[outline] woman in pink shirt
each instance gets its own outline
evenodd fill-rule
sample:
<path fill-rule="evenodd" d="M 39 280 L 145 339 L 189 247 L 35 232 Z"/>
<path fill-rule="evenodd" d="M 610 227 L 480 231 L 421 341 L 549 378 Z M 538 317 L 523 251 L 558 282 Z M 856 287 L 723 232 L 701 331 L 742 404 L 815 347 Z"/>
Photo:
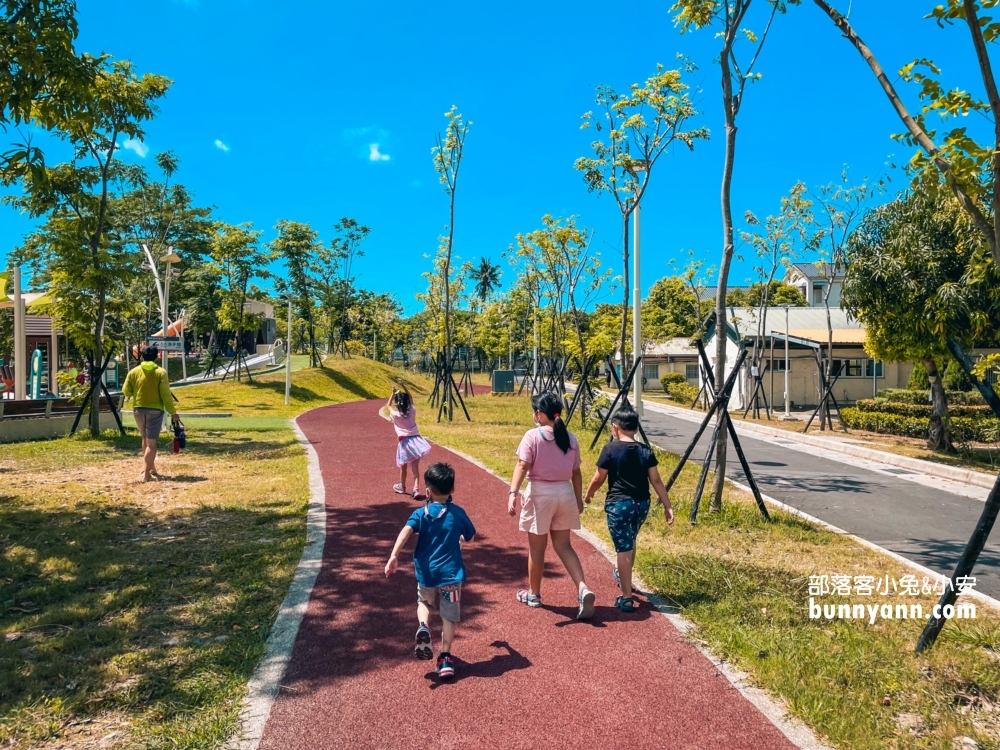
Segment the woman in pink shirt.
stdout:
<path fill-rule="evenodd" d="M 412 402 L 412 398 L 403 381 L 399 380 L 400 390 L 394 386 L 392 394 L 387 405 L 390 418 L 393 424 L 398 440 L 396 455 L 396 463 L 400 470 L 400 482 L 392 487 L 397 494 L 407 494 L 407 467 L 412 465 L 414 481 L 412 496 L 416 498 L 420 497 L 419 488 L 419 469 L 420 459 L 431 451 L 431 445 L 420 435 L 416 420 L 416 410 Z"/>
<path fill-rule="evenodd" d="M 578 619 L 587 620 L 593 615 L 595 595 L 585 583 L 581 562 L 571 544 L 571 530 L 581 528 L 580 514 L 583 510 L 581 461 L 578 441 L 567 429 L 561 418 L 562 401 L 555 393 L 544 393 L 532 398 L 535 427 L 524 434 L 516 453 L 518 460 L 514 470 L 509 494 L 508 512 L 513 517 L 520 502 L 519 530 L 528 533 L 529 549 L 528 568 L 529 588 L 517 591 L 517 600 L 531 607 L 541 607 L 540 589 L 544 570 L 544 559 L 549 537 L 556 552 L 578 589 Z M 525 476 L 528 480 L 527 491 L 521 494 L 520 488 Z"/>

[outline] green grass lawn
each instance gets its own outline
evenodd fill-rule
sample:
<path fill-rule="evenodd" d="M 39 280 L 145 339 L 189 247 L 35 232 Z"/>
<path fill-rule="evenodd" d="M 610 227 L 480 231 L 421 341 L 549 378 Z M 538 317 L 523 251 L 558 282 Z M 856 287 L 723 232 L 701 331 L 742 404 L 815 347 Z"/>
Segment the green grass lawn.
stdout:
<path fill-rule="evenodd" d="M 919 658 L 912 652 L 924 621 L 810 620 L 808 610 L 808 576 L 838 574 L 900 578 L 908 568 L 845 537 L 821 530 L 794 515 L 772 510 L 772 523 L 764 522 L 750 497 L 730 488 L 721 514 L 707 513 L 707 496 L 695 527 L 686 522 L 698 471 L 688 466 L 671 493 L 678 520 L 669 528 L 656 504 L 639 538 L 638 573 L 655 592 L 677 606 L 696 627 L 693 637 L 750 674 L 753 682 L 783 699 L 791 711 L 838 748 L 950 748 L 954 737 L 974 737 L 981 747 L 1000 747 L 1000 618 L 982 606 L 975 621 L 949 623 L 935 648 Z M 420 429 L 431 439 L 474 456 L 502 476 L 510 476 L 519 439 L 532 422 L 527 398 L 485 396 L 468 399 L 472 422 L 460 418 L 448 425 L 424 420 Z M 920 603 L 928 613 L 937 596 L 914 597 L 824 597 L 824 603 Z M 585 526 L 609 542 L 600 501 L 584 513 Z M 593 432 L 580 429 L 585 485 L 594 470 L 597 452 L 588 449 Z M 659 453 L 664 478 L 676 464 L 676 456 Z M 578 419 L 570 429 L 579 430 Z"/>
<path fill-rule="evenodd" d="M 304 541 L 308 486 L 305 455 L 290 429 L 289 418 L 313 406 L 374 395 L 387 396 L 398 370 L 355 358 L 328 370 L 303 369 L 293 373 L 293 405 L 283 406 L 284 373 L 256 378 L 254 383 L 210 384 L 178 390 L 183 411 L 233 411 L 234 418 L 188 420 L 189 448 L 174 456 L 164 436 L 158 465 L 163 481 L 140 484 L 139 440 L 133 428 L 125 438 L 110 432 L 97 439 L 84 436 L 2 446 L 0 464 L 0 747 L 13 750 L 41 748 L 219 748 L 236 731 L 240 702 L 299 559 Z"/>

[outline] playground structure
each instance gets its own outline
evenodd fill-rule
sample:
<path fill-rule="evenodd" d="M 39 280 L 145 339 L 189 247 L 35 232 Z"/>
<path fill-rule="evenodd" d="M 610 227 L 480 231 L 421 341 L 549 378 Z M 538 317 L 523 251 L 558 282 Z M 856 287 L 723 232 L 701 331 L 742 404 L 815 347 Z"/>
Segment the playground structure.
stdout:
<path fill-rule="evenodd" d="M 54 398 L 58 396 L 57 374 L 60 331 L 55 326 L 51 317 L 42 314 L 40 309 L 48 300 L 45 294 L 37 293 L 22 294 L 20 272 L 16 267 L 12 274 L 6 272 L 0 273 L 0 309 L 14 309 L 14 365 L 4 363 L 0 370 L 0 399 L 22 401 L 29 399 Z M 8 282 L 13 282 L 12 295 L 8 296 L 6 290 Z"/>

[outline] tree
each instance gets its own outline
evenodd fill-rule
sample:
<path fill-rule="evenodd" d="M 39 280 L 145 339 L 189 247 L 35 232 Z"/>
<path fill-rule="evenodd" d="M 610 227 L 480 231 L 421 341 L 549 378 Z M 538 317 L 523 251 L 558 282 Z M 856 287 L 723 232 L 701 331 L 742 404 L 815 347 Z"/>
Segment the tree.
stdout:
<path fill-rule="evenodd" d="M 543 215 L 541 228 L 526 234 L 517 234 L 512 250 L 516 256 L 529 261 L 539 276 L 547 281 L 553 305 L 552 326 L 553 355 L 555 355 L 555 342 L 560 338 L 557 333 L 557 322 L 566 306 L 575 333 L 581 367 L 588 361 L 589 354 L 584 332 L 585 324 L 582 311 L 591 305 L 600 295 L 611 274 L 610 269 L 602 270 L 599 255 L 590 250 L 591 232 L 586 228 L 577 228 L 575 216 L 564 219 Z"/>
<path fill-rule="evenodd" d="M 743 102 L 747 83 L 759 81 L 761 74 L 754 69 L 773 22 L 778 13 L 784 14 L 789 4 L 798 5 L 800 0 L 766 0 L 770 8 L 762 35 L 743 27 L 754 0 L 676 0 L 671 10 L 676 12 L 675 21 L 682 33 L 715 25 L 721 27 L 717 35 L 723 41 L 718 59 L 720 66 L 726 142 L 722 182 L 723 253 L 719 267 L 715 314 L 717 331 L 726 331 L 726 295 L 729 272 L 735 249 L 731 201 L 731 190 L 737 142 L 737 118 Z M 728 436 L 723 423 L 717 429 L 716 467 L 711 496 L 710 511 L 720 511 L 724 486 Z M 721 333 L 716 337 L 715 370 L 715 389 L 721 393 L 725 378 L 725 360 L 727 337 Z M 749 60 L 742 64 L 737 53 L 737 41 L 742 36 L 751 44 Z M 728 416 L 723 409 L 718 418 L 724 422 Z"/>
<path fill-rule="evenodd" d="M 360 246 L 370 233 L 370 228 L 349 217 L 344 217 L 334 225 L 336 236 L 330 241 L 330 251 L 320 255 L 318 272 L 322 293 L 322 303 L 328 319 L 328 331 L 329 349 L 339 348 L 344 359 L 349 356 L 347 344 L 351 331 L 351 324 L 348 312 L 353 302 L 354 292 L 354 263 L 357 258 L 364 256 Z"/>
<path fill-rule="evenodd" d="M 627 94 L 619 94 L 612 86 L 602 85 L 597 87 L 596 102 L 602 113 L 597 117 L 591 110 L 582 116 L 582 129 L 592 128 L 599 133 L 606 128 L 607 136 L 592 141 L 593 156 L 576 159 L 575 168 L 582 172 L 589 191 L 606 192 L 614 198 L 622 217 L 623 297 L 619 345 L 623 366 L 625 362 L 630 285 L 629 280 L 629 219 L 644 195 L 656 162 L 673 143 L 682 142 L 692 151 L 696 140 L 709 138 L 708 129 L 683 130 L 684 126 L 697 112 L 687 93 L 688 86 L 683 82 L 681 70 L 666 70 L 658 64 L 656 73 L 645 81 L 645 85 L 632 84 Z M 691 72 L 696 68 L 688 63 L 684 72 Z"/>
<path fill-rule="evenodd" d="M 698 313 L 699 306 L 695 295 L 682 276 L 669 276 L 660 279 L 653 284 L 641 308 L 642 328 L 646 336 L 653 341 L 664 341 L 677 337 L 693 337 L 697 332 L 702 318 Z"/>
<path fill-rule="evenodd" d="M 890 203 L 868 212 L 849 240 L 843 296 L 844 307 L 865 325 L 867 332 L 866 349 L 874 358 L 922 362 L 930 383 L 932 410 L 929 426 L 928 448 L 936 451 L 953 452 L 945 393 L 937 363 L 948 354 L 947 342 L 954 338 L 969 346 L 995 344 L 1000 326 L 1000 273 L 990 261 L 989 249 L 969 217 L 949 199 L 922 192 L 906 192 Z"/>
<path fill-rule="evenodd" d="M 904 81 L 920 84 L 919 96 L 924 105 L 918 117 L 911 115 L 873 53 L 861 39 L 845 17 L 824 0 L 814 0 L 861 55 L 872 71 L 906 129 L 897 139 L 918 149 L 910 163 L 916 181 L 926 190 L 935 191 L 942 188 L 949 192 L 970 218 L 988 246 L 994 263 L 1000 266 L 1000 141 L 1000 96 L 986 45 L 1000 40 L 1000 23 L 989 16 L 980 17 L 980 11 L 996 7 L 996 0 L 947 0 L 933 9 L 928 17 L 933 17 L 941 27 L 963 21 L 969 30 L 987 100 L 983 101 L 960 88 L 947 90 L 936 77 L 941 72 L 931 60 L 920 58 L 906 65 L 899 73 Z M 993 123 L 993 137 L 988 144 L 978 143 L 965 126 L 939 133 L 929 128 L 926 121 L 927 115 L 936 114 L 943 120 L 965 116 L 970 113 L 980 113 Z"/>
<path fill-rule="evenodd" d="M 866 205 L 874 193 L 873 189 L 865 179 L 859 186 L 852 183 L 845 168 L 839 183 L 832 183 L 817 189 L 814 193 L 813 201 L 816 207 L 807 217 L 817 229 L 816 234 L 808 240 L 809 245 L 815 247 L 820 257 L 816 265 L 825 279 L 823 302 L 826 316 L 828 340 L 825 379 L 830 383 L 834 358 L 832 319 L 830 309 L 830 298 L 835 280 L 845 267 L 848 238 L 863 214 Z M 825 429 L 829 407 L 828 400 L 824 399 L 820 404 L 820 430 Z M 879 180 L 878 187 L 884 184 Z"/>
<path fill-rule="evenodd" d="M 5 62 L 0 68 L 0 125 L 10 122 L 16 125 L 33 120 L 46 129 L 51 129 L 55 123 L 52 119 L 38 117 L 37 106 L 40 101 L 57 99 L 70 110 L 85 102 L 99 60 L 89 56 L 77 57 L 74 46 L 78 31 L 75 0 L 3 0 L 3 14 L 0 18 L 0 47 L 5 51 Z"/>
<path fill-rule="evenodd" d="M 764 357 L 764 341 L 768 332 L 766 320 L 769 307 L 775 303 L 770 297 L 775 285 L 780 283 L 775 280 L 778 271 L 786 269 L 793 259 L 800 244 L 805 244 L 809 235 L 809 226 L 812 220 L 812 203 L 806 195 L 806 186 L 800 182 L 791 188 L 789 195 L 781 199 L 781 209 L 778 215 L 769 216 L 762 222 L 750 211 L 745 212 L 745 221 L 750 227 L 759 228 L 755 231 L 741 231 L 741 239 L 753 249 L 758 262 L 754 269 L 761 281 L 750 288 L 752 295 L 748 293 L 743 302 L 744 306 L 757 308 L 757 327 L 751 371 L 756 373 L 754 385 L 754 416 L 758 415 L 756 394 L 761 382 L 761 363 Z M 796 289 L 796 296 L 801 297 Z"/>
<path fill-rule="evenodd" d="M 235 334 L 234 350 L 236 355 L 236 369 L 237 379 L 241 379 L 239 360 L 244 349 L 243 342 L 243 333 L 257 329 L 262 324 L 262 316 L 249 313 L 245 310 L 251 280 L 269 278 L 267 266 L 273 258 L 270 253 L 260 248 L 258 243 L 262 233 L 248 222 L 237 225 L 231 225 L 219 222 L 211 242 L 211 257 L 219 272 L 223 287 L 220 292 L 221 304 L 218 315 L 220 327 Z"/>
<path fill-rule="evenodd" d="M 276 289 L 281 295 L 292 295 L 296 315 L 305 320 L 308 328 L 310 360 L 310 367 L 322 366 L 322 360 L 316 349 L 316 312 L 321 264 L 329 252 L 318 239 L 318 233 L 308 224 L 286 220 L 279 220 L 275 227 L 279 235 L 268 245 L 271 254 L 285 263 L 285 278 L 276 280 Z"/>
<path fill-rule="evenodd" d="M 792 306 L 808 306 L 806 298 L 799 288 L 778 280 L 774 280 L 765 286 L 762 282 L 755 283 L 745 290 L 741 289 L 730 290 L 727 294 L 727 307 L 767 308 L 787 305 Z"/>
<path fill-rule="evenodd" d="M 486 256 L 480 259 L 479 265 L 473 268 L 470 274 L 470 279 L 475 282 L 473 293 L 481 302 L 486 303 L 492 294 L 500 286 L 501 269 L 499 265 L 494 265 Z"/>
<path fill-rule="evenodd" d="M 121 282 L 128 269 L 128 259 L 109 216 L 117 192 L 132 184 L 129 174 L 115 160 L 120 136 L 140 140 L 143 136 L 142 124 L 157 113 L 156 101 L 165 94 L 171 82 L 164 77 L 151 74 L 137 75 L 129 61 L 102 61 L 88 89 L 88 102 L 68 112 L 63 101 L 53 98 L 37 102 L 32 111 L 41 121 L 57 123 L 55 133 L 70 145 L 73 155 L 72 161 L 49 168 L 26 169 L 22 153 L 7 154 L 3 163 L 3 182 L 8 185 L 20 179 L 23 193 L 5 198 L 6 202 L 34 217 L 49 216 L 36 238 L 45 247 L 49 286 L 53 294 L 52 311 L 66 332 L 82 349 L 91 351 L 96 367 L 103 363 L 109 292 Z M 99 390 L 94 390 L 90 421 L 92 435 L 99 435 Z"/>
<path fill-rule="evenodd" d="M 444 347 L 446 366 L 450 371 L 452 341 L 451 318 L 451 268 L 454 238 L 455 199 L 461 163 L 464 153 L 464 147 L 471 121 L 466 122 L 454 104 L 445 115 L 448 122 L 443 138 L 440 134 L 435 135 L 436 144 L 432 150 L 432 154 L 434 166 L 439 175 L 439 180 L 449 198 L 449 219 L 447 227 L 447 235 L 441 237 L 439 271 L 442 277 L 444 337 Z M 444 391 L 447 407 L 446 412 L 450 422 L 453 417 L 453 399 L 450 376 L 446 379 Z"/>

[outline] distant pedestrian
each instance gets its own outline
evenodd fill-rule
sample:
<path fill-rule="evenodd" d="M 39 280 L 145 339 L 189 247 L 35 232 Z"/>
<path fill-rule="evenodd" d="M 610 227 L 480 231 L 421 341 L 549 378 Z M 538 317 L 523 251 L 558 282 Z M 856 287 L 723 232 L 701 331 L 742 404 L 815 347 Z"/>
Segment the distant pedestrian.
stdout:
<path fill-rule="evenodd" d="M 396 454 L 396 463 L 400 470 L 400 482 L 392 487 L 397 494 L 407 494 L 407 468 L 412 465 L 414 483 L 412 493 L 413 498 L 419 498 L 419 479 L 420 459 L 431 451 L 431 445 L 420 435 L 416 420 L 416 410 L 411 395 L 401 378 L 398 382 L 399 388 L 394 387 L 387 405 L 389 417 L 393 424 L 398 440 Z"/>
<path fill-rule="evenodd" d="M 578 441 L 567 429 L 561 418 L 562 401 L 555 393 L 547 392 L 532 398 L 535 427 L 524 434 L 516 453 L 518 461 L 515 467 L 508 497 L 508 512 L 513 517 L 520 505 L 519 529 L 528 534 L 528 568 L 529 588 L 517 591 L 517 600 L 531 607 L 541 607 L 540 589 L 544 570 L 544 560 L 549 537 L 556 552 L 578 589 L 578 620 L 591 619 L 594 611 L 595 595 L 586 584 L 581 563 L 571 543 L 571 530 L 581 529 L 580 514 L 583 510 L 581 460 Z M 529 481 L 524 493 L 519 489 L 526 476 Z"/>
<path fill-rule="evenodd" d="M 649 485 L 652 485 L 664 507 L 667 524 L 672 524 L 674 520 L 673 509 L 658 470 L 656 456 L 649 447 L 634 440 L 639 424 L 638 415 L 631 406 L 625 405 L 616 410 L 611 418 L 611 432 L 615 440 L 604 446 L 597 462 L 597 469 L 588 487 L 584 502 L 588 504 L 607 478 L 609 482 L 605 505 L 608 527 L 617 555 L 617 565 L 612 573 L 622 592 L 614 604 L 622 611 L 629 612 L 636 610 L 632 593 L 632 574 L 636 550 L 636 536 L 648 514 L 650 503 Z"/>
<path fill-rule="evenodd" d="M 142 442 L 144 462 L 143 481 L 147 482 L 158 476 L 155 465 L 157 453 L 157 442 L 162 428 L 164 412 L 170 413 L 173 422 L 178 422 L 179 418 L 173 400 L 166 371 L 155 363 L 159 355 L 158 347 L 152 346 L 146 348 L 141 354 L 142 362 L 128 373 L 122 390 L 126 399 L 133 399 L 133 416 Z"/>
<path fill-rule="evenodd" d="M 433 657 L 432 639 L 429 624 L 431 610 L 438 610 L 442 620 L 442 643 L 435 670 L 442 680 L 454 677 L 454 665 L 451 651 L 456 625 L 460 620 L 461 588 L 466 579 L 461 547 L 461 541 L 471 542 L 477 532 L 466 512 L 452 501 L 455 473 L 450 464 L 434 463 L 423 474 L 428 497 L 423 508 L 414 511 L 399 534 L 385 568 L 387 577 L 397 570 L 399 553 L 413 534 L 418 536 L 413 558 L 417 585 L 417 615 L 419 626 L 416 632 L 414 654 L 419 659 L 428 660 Z"/>

